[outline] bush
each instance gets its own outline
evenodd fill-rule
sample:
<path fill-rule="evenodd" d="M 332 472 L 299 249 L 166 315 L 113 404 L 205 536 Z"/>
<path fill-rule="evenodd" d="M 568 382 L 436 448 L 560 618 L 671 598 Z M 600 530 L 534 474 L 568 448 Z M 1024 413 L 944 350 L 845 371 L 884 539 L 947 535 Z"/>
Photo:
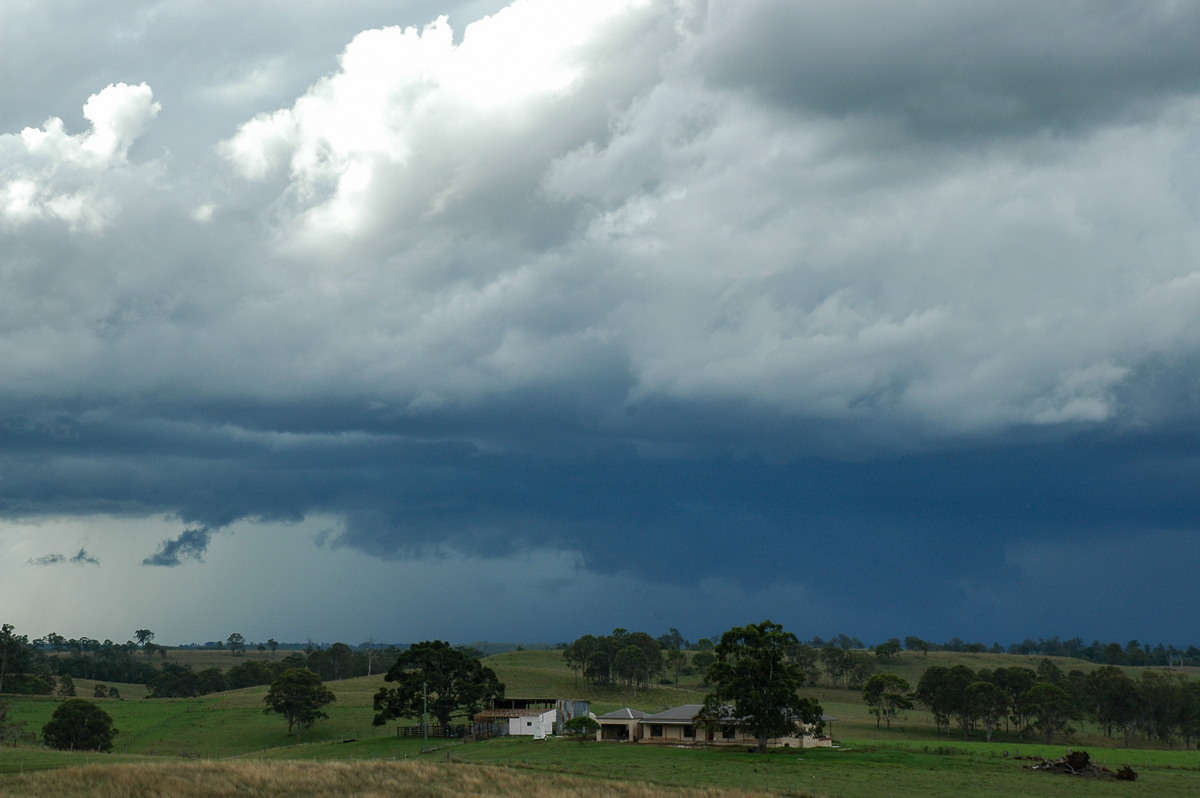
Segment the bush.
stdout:
<path fill-rule="evenodd" d="M 83 699 L 73 698 L 63 702 L 55 711 L 50 720 L 42 729 L 43 740 L 47 746 L 61 750 L 91 750 L 107 753 L 112 750 L 114 736 L 118 733 L 113 724 L 111 716 L 97 705 Z"/>
<path fill-rule="evenodd" d="M 593 738 L 600 728 L 600 724 L 594 719 L 586 715 L 582 715 L 569 719 L 563 726 L 564 730 L 569 734 L 577 738 L 581 744 L 588 738 Z"/>

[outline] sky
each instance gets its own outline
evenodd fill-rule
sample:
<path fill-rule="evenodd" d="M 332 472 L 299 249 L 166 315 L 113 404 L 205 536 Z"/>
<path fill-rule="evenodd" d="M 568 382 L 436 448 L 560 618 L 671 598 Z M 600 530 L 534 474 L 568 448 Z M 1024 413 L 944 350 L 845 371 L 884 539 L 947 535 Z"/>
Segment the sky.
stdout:
<path fill-rule="evenodd" d="M 1200 65 L 1200 5 L 1162 0 L 1140 2 L 700 0 L 262 0 L 4 0 L 0 5 L 0 619 L 26 634 L 125 640 L 147 627 L 165 644 L 222 639 L 559 642 L 622 628 L 696 638 L 769 618 L 798 635 L 1007 642 L 1043 637 L 1200 644 Z"/>

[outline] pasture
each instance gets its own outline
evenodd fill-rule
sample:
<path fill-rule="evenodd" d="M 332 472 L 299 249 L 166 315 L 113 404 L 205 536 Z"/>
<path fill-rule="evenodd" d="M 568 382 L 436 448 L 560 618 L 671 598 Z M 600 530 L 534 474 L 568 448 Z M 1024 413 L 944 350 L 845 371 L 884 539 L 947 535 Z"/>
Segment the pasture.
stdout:
<path fill-rule="evenodd" d="M 913 709 L 889 729 L 877 728 L 857 692 L 818 686 L 809 691 L 836 720 L 831 731 L 840 748 L 776 751 L 760 757 L 741 749 L 706 749 L 514 738 L 474 742 L 431 741 L 427 752 L 421 739 L 395 737 L 393 725 L 373 727 L 372 695 L 385 681 L 378 675 L 326 683 L 338 696 L 326 719 L 307 732 L 301 744 L 287 737 L 281 717 L 263 713 L 264 686 L 186 699 L 146 699 L 137 685 L 118 685 L 125 700 L 98 699 L 119 730 L 113 755 L 53 752 L 39 747 L 0 748 L 0 796 L 53 795 L 99 795 L 97 783 L 112 784 L 111 795 L 330 795 L 334 794 L 505 795 L 533 789 L 553 795 L 807 795 L 845 798 L 893 796 L 1179 796 L 1200 795 L 1200 751 L 1149 746 L 1125 749 L 1084 723 L 1067 746 L 1046 747 L 1001 731 L 993 743 L 937 735 L 928 712 Z M 506 652 L 486 659 L 513 696 L 553 696 L 589 699 L 597 715 L 625 704 L 649 711 L 702 700 L 705 690 L 694 677 L 633 693 L 587 686 L 566 667 L 557 651 Z M 1137 782 L 1103 783 L 1028 771 L 1019 755 L 1061 756 L 1068 746 L 1087 749 L 1096 761 L 1115 769 L 1127 763 L 1140 773 Z M 1025 658 L 937 653 L 905 654 L 887 667 L 915 682 L 924 666 L 960 662 L 974 668 L 1028 663 Z M 58 705 L 54 698 L 6 696 L 11 717 L 36 733 Z M 1063 659 L 1059 667 L 1089 669 L 1088 663 Z M 89 696 L 93 683 L 76 680 L 79 695 Z M 397 785 L 410 785 L 419 766 L 421 787 L 401 790 Z M 712 786 L 725 792 L 696 792 Z M 130 789 L 142 779 L 147 788 Z M 243 660 L 227 656 L 226 665 Z M 202 784 L 189 793 L 185 785 Z"/>

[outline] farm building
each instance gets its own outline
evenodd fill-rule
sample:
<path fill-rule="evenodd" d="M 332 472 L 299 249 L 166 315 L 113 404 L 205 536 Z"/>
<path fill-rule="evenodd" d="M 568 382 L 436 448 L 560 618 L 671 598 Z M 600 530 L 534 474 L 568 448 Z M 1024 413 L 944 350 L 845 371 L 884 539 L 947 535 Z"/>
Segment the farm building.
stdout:
<path fill-rule="evenodd" d="M 613 740 L 626 739 L 646 743 L 662 743 L 679 745 L 698 744 L 714 744 L 747 745 L 756 743 L 756 739 L 751 729 L 739 722 L 731 707 L 718 720 L 702 717 L 703 704 L 685 704 L 652 714 L 637 713 L 642 717 L 632 717 L 638 711 L 625 708 L 598 718 L 601 725 L 597 740 Z M 827 737 L 817 737 L 806 734 L 798 725 L 795 734 L 772 739 L 768 744 L 777 747 L 832 747 L 832 740 Z M 627 737 L 619 736 L 627 729 Z M 824 715 L 825 720 L 836 720 Z"/>
<path fill-rule="evenodd" d="M 601 726 L 597 734 L 597 740 L 636 741 L 638 737 L 638 723 L 647 713 L 627 707 L 622 708 L 595 718 Z"/>
<path fill-rule="evenodd" d="M 491 708 L 475 713 L 474 718 L 477 736 L 532 736 L 536 738 L 543 738 L 548 735 L 561 733 L 563 723 L 580 714 L 588 715 L 589 702 L 551 698 L 507 698 L 496 700 Z"/>

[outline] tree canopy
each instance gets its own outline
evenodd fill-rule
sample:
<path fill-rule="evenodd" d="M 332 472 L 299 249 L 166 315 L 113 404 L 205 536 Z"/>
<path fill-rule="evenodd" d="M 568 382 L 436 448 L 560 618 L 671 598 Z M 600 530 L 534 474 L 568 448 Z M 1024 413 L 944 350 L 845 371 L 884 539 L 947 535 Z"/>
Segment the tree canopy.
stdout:
<path fill-rule="evenodd" d="M 459 713 L 475 714 L 491 701 L 504 695 L 504 686 L 489 667 L 483 666 L 479 659 L 454 648 L 447 642 L 435 640 L 415 644 L 401 654 L 386 674 L 384 681 L 397 684 L 391 688 L 382 688 L 374 695 L 375 725 L 382 725 L 391 719 L 402 717 L 420 717 L 426 702 L 430 714 L 443 726 L 449 725 L 452 715 Z"/>
<path fill-rule="evenodd" d="M 766 620 L 761 623 L 731 629 L 723 634 L 715 650 L 716 661 L 708 668 L 708 679 L 715 689 L 706 697 L 704 714 L 713 719 L 729 718 L 729 704 L 737 722 L 753 731 L 757 740 L 757 751 L 765 753 L 769 738 L 795 734 L 799 724 L 817 731 L 822 725 L 820 705 L 813 699 L 800 697 L 796 691 L 805 682 L 801 668 L 787 658 L 787 652 L 798 643 L 796 636 L 783 630 L 781 625 Z"/>
<path fill-rule="evenodd" d="M 263 712 L 283 714 L 288 723 L 288 735 L 292 734 L 294 728 L 297 742 L 303 730 L 311 726 L 318 720 L 329 717 L 321 708 L 337 699 L 323 683 L 318 674 L 306 668 L 292 668 L 285 671 L 272 683 L 264 700 L 268 706 Z"/>
<path fill-rule="evenodd" d="M 64 750 L 85 750 L 108 752 L 112 750 L 113 738 L 117 733 L 110 715 L 94 703 L 78 698 L 73 698 L 65 701 L 56 708 L 49 721 L 42 729 L 43 742 L 49 747 Z"/>

